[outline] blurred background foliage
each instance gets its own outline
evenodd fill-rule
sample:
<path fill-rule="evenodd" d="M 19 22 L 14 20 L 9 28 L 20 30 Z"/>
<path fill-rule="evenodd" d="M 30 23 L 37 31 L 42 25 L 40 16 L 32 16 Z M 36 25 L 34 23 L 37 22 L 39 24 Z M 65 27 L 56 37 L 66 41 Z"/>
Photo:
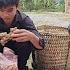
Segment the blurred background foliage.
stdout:
<path fill-rule="evenodd" d="M 54 12 L 64 12 L 65 11 L 65 7 L 64 0 L 20 0 L 19 8 L 21 11 L 25 11 L 28 12 L 26 11 L 31 12 L 41 11 Z"/>

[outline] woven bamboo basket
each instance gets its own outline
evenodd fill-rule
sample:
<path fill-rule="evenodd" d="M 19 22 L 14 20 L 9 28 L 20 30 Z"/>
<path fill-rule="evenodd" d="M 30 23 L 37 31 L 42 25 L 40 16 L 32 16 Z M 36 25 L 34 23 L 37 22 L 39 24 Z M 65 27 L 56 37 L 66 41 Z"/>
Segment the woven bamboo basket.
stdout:
<path fill-rule="evenodd" d="M 69 61 L 68 62 L 68 58 L 69 54 L 68 56 L 69 52 L 69 37 L 68 30 L 66 28 L 54 26 L 44 26 L 46 27 L 42 26 L 44 27 L 39 27 L 38 29 L 40 33 L 41 33 L 44 38 L 48 40 L 46 44 L 45 43 L 45 48 L 43 50 L 39 50 L 35 51 L 35 63 L 37 66 L 37 70 L 66 70 L 67 69 L 67 65 Z"/>

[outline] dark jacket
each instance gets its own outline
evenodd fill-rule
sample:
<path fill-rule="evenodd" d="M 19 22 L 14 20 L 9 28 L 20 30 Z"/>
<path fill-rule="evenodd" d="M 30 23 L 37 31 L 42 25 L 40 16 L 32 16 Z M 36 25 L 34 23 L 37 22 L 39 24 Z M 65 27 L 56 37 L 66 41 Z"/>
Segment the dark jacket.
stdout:
<path fill-rule="evenodd" d="M 36 29 L 33 23 L 33 21 L 29 18 L 30 17 L 24 14 L 25 13 L 22 14 L 18 11 L 17 11 L 13 21 L 11 25 L 8 27 L 2 19 L 1 17 L 0 20 L 0 32 L 5 32 L 9 33 L 10 32 L 10 28 L 18 27 L 16 28 L 20 29 L 24 29 L 28 30 L 32 32 L 39 37 L 40 37 L 40 34 Z M 13 40 L 10 41 L 4 45 L 8 47 L 17 52 L 17 51 L 21 50 L 19 49 L 25 46 L 30 46 L 34 47 L 32 43 L 28 41 L 29 42 L 18 43 L 20 42 L 12 41 Z M 44 47 L 44 42 L 41 44 L 43 44 L 42 47 Z M 20 47 L 19 48 L 19 46 L 20 46 Z M 16 49 L 17 50 L 15 50 L 15 49 Z"/>

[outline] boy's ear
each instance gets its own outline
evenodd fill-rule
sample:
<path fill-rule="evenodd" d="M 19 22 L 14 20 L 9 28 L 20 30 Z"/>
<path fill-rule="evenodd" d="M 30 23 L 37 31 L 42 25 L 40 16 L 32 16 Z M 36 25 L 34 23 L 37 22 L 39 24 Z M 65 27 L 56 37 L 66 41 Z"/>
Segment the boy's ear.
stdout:
<path fill-rule="evenodd" d="M 19 9 L 19 7 L 15 7 L 17 8 L 18 11 Z"/>

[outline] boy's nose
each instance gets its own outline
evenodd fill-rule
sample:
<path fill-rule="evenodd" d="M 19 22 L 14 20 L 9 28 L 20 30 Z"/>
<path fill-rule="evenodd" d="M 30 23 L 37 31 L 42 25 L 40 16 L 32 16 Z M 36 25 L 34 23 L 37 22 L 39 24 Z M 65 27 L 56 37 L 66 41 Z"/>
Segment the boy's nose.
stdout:
<path fill-rule="evenodd" d="M 7 12 L 4 16 L 8 18 L 12 15 L 8 13 Z"/>

